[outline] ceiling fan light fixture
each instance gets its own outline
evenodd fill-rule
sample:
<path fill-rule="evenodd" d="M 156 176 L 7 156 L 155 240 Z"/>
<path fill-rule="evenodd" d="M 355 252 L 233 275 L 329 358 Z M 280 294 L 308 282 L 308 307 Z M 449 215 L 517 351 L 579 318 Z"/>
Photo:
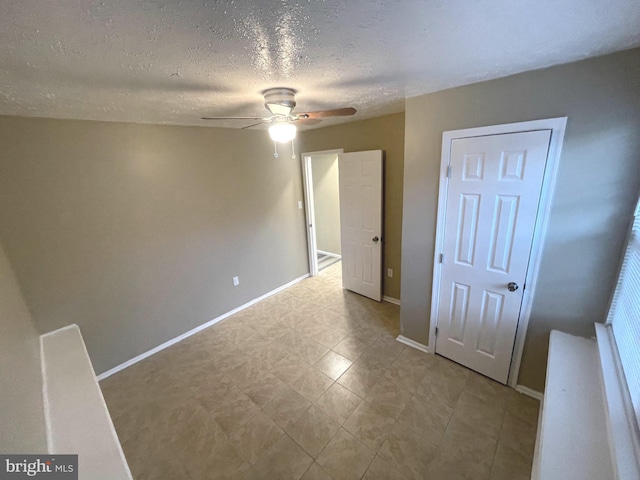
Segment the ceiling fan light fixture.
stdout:
<path fill-rule="evenodd" d="M 282 143 L 286 143 L 293 140 L 296 136 L 297 129 L 295 125 L 288 123 L 277 123 L 269 127 L 268 131 L 271 138 L 274 142 Z"/>

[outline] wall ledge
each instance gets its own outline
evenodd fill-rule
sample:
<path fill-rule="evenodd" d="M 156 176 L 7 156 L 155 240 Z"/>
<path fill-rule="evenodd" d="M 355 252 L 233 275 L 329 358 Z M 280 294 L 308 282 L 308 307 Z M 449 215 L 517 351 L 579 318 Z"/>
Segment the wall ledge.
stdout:
<path fill-rule="evenodd" d="M 80 330 L 77 325 L 69 325 L 58 330 L 42 335 L 40 340 L 43 380 L 43 394 L 45 401 L 45 416 L 48 452 L 52 454 L 78 454 L 78 462 L 79 478 L 89 480 L 132 480 L 132 476 L 118 438 L 87 352 Z"/>

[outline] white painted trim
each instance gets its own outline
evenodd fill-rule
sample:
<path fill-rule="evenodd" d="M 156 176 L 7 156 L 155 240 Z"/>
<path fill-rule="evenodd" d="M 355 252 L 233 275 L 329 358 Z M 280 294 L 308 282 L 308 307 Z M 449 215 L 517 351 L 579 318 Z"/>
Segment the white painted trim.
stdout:
<path fill-rule="evenodd" d="M 640 433 L 636 425 L 634 409 L 628 389 L 611 327 L 596 323 L 595 325 L 601 370 L 600 369 L 603 390 L 607 424 L 614 467 L 618 478 L 623 479 L 640 478 Z"/>
<path fill-rule="evenodd" d="M 400 335 L 395 339 L 399 342 L 425 353 L 429 353 L 428 347 L 424 345 L 406 337 Z"/>
<path fill-rule="evenodd" d="M 53 445 L 53 437 L 51 425 L 51 413 L 48 392 L 48 385 L 43 340 L 44 335 L 39 336 L 39 349 L 41 369 L 42 391 L 44 414 L 46 439 L 47 453 L 52 453 Z"/>
<path fill-rule="evenodd" d="M 313 181 L 311 161 L 311 156 L 303 155 L 302 159 L 303 163 L 303 186 L 305 201 L 306 228 L 308 243 L 309 273 L 312 277 L 317 276 L 319 272 L 319 268 L 317 256 L 317 241 L 315 225 L 314 193 L 313 188 Z"/>
<path fill-rule="evenodd" d="M 99 385 L 97 376 L 95 374 L 86 345 L 82 336 L 79 326 L 75 324 L 68 326 L 75 329 L 76 329 L 81 340 L 82 349 L 88 365 L 93 373 L 94 389 L 97 390 L 101 403 L 101 407 L 104 411 L 107 418 L 109 419 L 108 424 L 111 437 L 118 451 L 120 459 L 126 470 L 129 479 L 133 479 L 132 474 L 118 436 L 105 400 L 103 394 L 102 390 Z M 65 329 L 67 327 L 64 327 L 56 331 L 58 332 Z"/>
<path fill-rule="evenodd" d="M 175 344 L 247 308 L 275 294 L 280 292 L 301 281 L 309 277 L 309 273 L 298 278 L 242 305 L 211 320 L 170 340 L 159 345 L 115 367 L 104 372 L 97 376 L 98 381 L 105 379 L 114 374 L 150 356 Z"/>
<path fill-rule="evenodd" d="M 55 330 L 43 334 L 39 337 L 46 337 L 52 335 L 54 335 L 62 331 L 66 330 L 75 329 L 79 329 L 78 325 L 76 324 L 70 324 Z"/>
<path fill-rule="evenodd" d="M 69 447 L 80 447 L 80 455 L 86 462 L 84 466 L 92 470 L 92 478 L 126 479 L 131 480 L 132 476 L 91 362 L 80 328 L 74 323 L 40 336 L 41 353 L 47 368 L 43 381 L 46 381 L 48 420 L 50 427 L 51 441 L 47 448 L 51 454 L 69 451 Z M 96 471 L 105 455 L 112 458 L 109 467 Z M 82 399 L 81 405 L 73 405 L 68 399 L 78 397 Z M 89 429 L 77 429 L 88 420 L 91 424 Z M 116 457 L 120 460 L 118 465 L 112 464 Z"/>
<path fill-rule="evenodd" d="M 385 301 L 392 304 L 399 305 L 400 307 L 401 303 L 400 300 L 393 297 L 388 296 L 384 295 L 386 296 L 383 296 L 383 301 Z"/>
<path fill-rule="evenodd" d="M 341 259 L 341 255 L 321 250 L 320 249 L 316 249 L 317 254 L 321 254 L 327 256 L 339 259 Z"/>
<path fill-rule="evenodd" d="M 317 243 L 315 225 L 315 214 L 313 206 L 313 184 L 311 162 L 311 156 L 344 153 L 344 148 L 328 150 L 302 153 L 301 157 L 303 180 L 303 190 L 305 202 L 305 219 L 306 223 L 305 227 L 307 234 L 307 240 L 309 264 L 309 275 L 313 277 L 318 275 L 319 271 L 317 256 Z"/>
<path fill-rule="evenodd" d="M 515 388 L 516 391 L 522 394 L 530 397 L 542 402 L 544 397 L 543 393 L 522 385 L 517 385 Z"/>
<path fill-rule="evenodd" d="M 435 353 L 436 338 L 435 333 L 437 323 L 442 265 L 439 261 L 439 254 L 443 251 L 447 188 L 447 170 L 449 163 L 451 148 L 451 143 L 454 139 L 540 130 L 551 130 L 551 136 L 543 180 L 527 273 L 525 280 L 526 288 L 523 293 L 519 322 L 516 334 L 508 382 L 509 387 L 516 388 L 520 366 L 539 269 L 542 256 L 542 251 L 550 214 L 552 196 L 556 181 L 560 155 L 566 127 L 567 117 L 554 118 L 443 132 L 441 163 L 438 202 L 436 239 L 434 253 L 434 264 L 429 335 L 429 351 Z"/>

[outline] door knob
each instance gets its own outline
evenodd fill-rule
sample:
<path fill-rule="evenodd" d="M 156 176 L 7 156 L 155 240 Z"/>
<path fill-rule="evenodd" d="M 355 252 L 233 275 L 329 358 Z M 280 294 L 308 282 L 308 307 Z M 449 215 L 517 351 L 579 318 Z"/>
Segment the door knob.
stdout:
<path fill-rule="evenodd" d="M 508 283 L 507 287 L 509 291 L 513 292 L 517 290 L 518 290 L 519 287 L 517 283 L 513 282 L 509 282 L 511 283 Z"/>
<path fill-rule="evenodd" d="M 379 241 L 379 237 L 378 236 L 374 236 L 376 237 L 373 237 L 372 241 L 375 243 L 377 243 Z"/>

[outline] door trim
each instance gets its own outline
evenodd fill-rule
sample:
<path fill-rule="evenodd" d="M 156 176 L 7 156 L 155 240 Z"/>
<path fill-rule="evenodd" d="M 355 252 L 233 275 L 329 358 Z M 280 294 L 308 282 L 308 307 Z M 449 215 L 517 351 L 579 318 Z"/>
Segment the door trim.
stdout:
<path fill-rule="evenodd" d="M 532 305 L 542 254 L 544 241 L 546 234 L 561 151 L 566 127 L 567 117 L 554 118 L 458 130 L 443 132 L 438 201 L 436 236 L 433 264 L 433 276 L 428 351 L 435 355 L 436 330 L 439 306 L 440 286 L 442 267 L 439 256 L 443 250 L 447 192 L 448 188 L 447 175 L 451 149 L 451 143 L 455 139 L 540 130 L 551 130 L 551 136 L 536 219 L 527 273 L 525 279 L 526 289 L 524 290 L 507 384 L 512 388 L 516 387 Z"/>
<path fill-rule="evenodd" d="M 307 238 L 309 269 L 309 275 L 312 277 L 318 275 L 317 247 L 317 243 L 315 225 L 315 217 L 313 205 L 313 181 L 311 163 L 311 157 L 316 155 L 337 154 L 344 153 L 344 148 L 337 149 L 309 152 L 301 154 L 303 182 L 303 189 L 305 205 L 305 215 Z"/>

